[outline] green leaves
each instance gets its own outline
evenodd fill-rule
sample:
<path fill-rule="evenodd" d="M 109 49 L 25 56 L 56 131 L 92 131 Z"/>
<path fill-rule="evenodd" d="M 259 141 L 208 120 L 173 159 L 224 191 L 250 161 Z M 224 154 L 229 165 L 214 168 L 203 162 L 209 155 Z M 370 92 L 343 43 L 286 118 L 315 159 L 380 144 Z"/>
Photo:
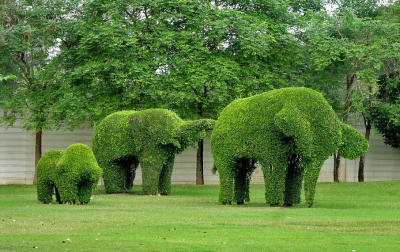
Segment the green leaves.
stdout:
<path fill-rule="evenodd" d="M 220 202 L 230 202 L 233 198 L 233 184 L 243 184 L 243 173 L 251 176 L 251 169 L 248 170 L 249 166 L 243 165 L 240 160 L 250 160 L 261 163 L 263 169 L 266 187 L 266 200 L 268 204 L 274 205 L 293 204 L 299 202 L 299 198 L 304 171 L 304 185 L 307 204 L 312 205 L 315 191 L 315 187 L 323 162 L 340 147 L 344 155 L 349 158 L 355 158 L 368 150 L 368 144 L 364 137 L 355 129 L 347 125 L 342 124 L 331 107 L 320 93 L 310 89 L 293 87 L 274 90 L 243 99 L 238 99 L 231 103 L 222 111 L 211 136 L 211 147 L 216 167 L 220 176 Z M 235 194 L 240 195 L 236 190 L 246 189 L 235 187 Z"/>
<path fill-rule="evenodd" d="M 184 121 L 175 113 L 169 110 L 163 109 L 149 109 L 138 111 L 122 111 L 114 113 L 106 117 L 96 128 L 93 138 L 93 150 L 100 165 L 104 170 L 104 180 L 107 193 L 123 192 L 131 188 L 136 167 L 140 162 L 142 169 L 144 189 L 145 193 L 152 194 L 160 193 L 164 194 L 168 194 L 170 190 L 172 170 L 175 154 L 183 151 L 190 145 L 192 145 L 205 138 L 207 133 L 213 128 L 215 121 L 208 119 L 203 119 L 191 121 Z"/>
<path fill-rule="evenodd" d="M 78 203 L 85 204 L 89 203 L 92 191 L 97 185 L 98 181 L 102 174 L 101 168 L 99 167 L 92 151 L 89 147 L 83 144 L 73 144 L 64 151 L 58 150 L 51 150 L 45 153 L 38 163 L 37 180 L 37 190 L 38 200 L 44 203 L 51 203 L 53 194 L 56 193 L 56 199 L 59 204 L 64 203 L 73 204 Z"/>
<path fill-rule="evenodd" d="M 344 123 L 343 122 L 341 126 L 342 128 L 342 143 L 339 148 L 339 154 L 346 158 L 355 160 L 354 159 L 358 158 L 361 154 L 366 153 L 369 147 L 368 141 L 365 138 L 360 132 L 349 125 Z"/>
<path fill-rule="evenodd" d="M 399 76 L 398 72 L 395 70 L 388 74 L 380 76 L 378 83 L 379 88 L 377 93 L 377 97 L 376 101 L 372 105 L 370 111 L 370 117 L 373 124 L 377 129 L 383 136 L 386 143 L 396 148 L 400 148 L 400 85 Z"/>
<path fill-rule="evenodd" d="M 54 77 L 59 70 L 56 64 L 53 64 L 53 58 L 57 56 L 58 38 L 62 35 L 63 19 L 70 11 L 74 2 L 66 2 L 57 0 L 47 1 L 22 1 L 13 1 L 0 5 L 0 14 L 1 18 L 0 25 L 0 61 L 5 63 L 0 65 L 0 71 L 8 76 L 16 77 L 3 79 L 0 89 L 1 98 L 4 103 L 2 109 L 8 113 L 0 118 L 1 122 L 12 125 L 18 118 L 23 118 L 23 126 L 29 130 L 47 129 L 53 125 L 50 119 L 51 108 L 61 95 L 59 91 L 60 83 Z"/>

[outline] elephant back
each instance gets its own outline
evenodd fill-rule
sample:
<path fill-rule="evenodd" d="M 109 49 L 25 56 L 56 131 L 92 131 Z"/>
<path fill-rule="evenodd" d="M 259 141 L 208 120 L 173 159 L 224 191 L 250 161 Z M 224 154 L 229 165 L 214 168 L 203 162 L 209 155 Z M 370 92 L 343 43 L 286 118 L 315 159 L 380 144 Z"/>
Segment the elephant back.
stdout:
<path fill-rule="evenodd" d="M 58 179 L 77 182 L 80 181 L 90 181 L 96 184 L 102 173 L 102 172 L 90 147 L 86 145 L 82 144 L 72 144 L 66 149 L 61 157 L 57 163 L 56 171 Z"/>
<path fill-rule="evenodd" d="M 118 159 L 122 157 L 129 156 L 133 154 L 132 142 L 133 140 L 132 133 L 133 133 L 129 126 L 129 117 L 137 112 L 132 110 L 130 111 L 122 111 L 113 113 L 108 116 L 102 120 L 96 128 L 94 133 L 93 142 L 93 151 L 99 163 L 106 162 L 110 160 L 114 160 Z"/>
<path fill-rule="evenodd" d="M 246 98 L 238 99 L 229 104 L 221 113 L 216 124 L 211 137 L 212 150 L 215 155 L 225 155 L 246 156 L 250 155 L 275 157 L 290 150 L 290 146 L 279 144 L 285 139 L 281 129 L 276 125 L 275 116 L 286 107 L 294 107 L 299 114 L 299 116 L 309 123 L 312 136 L 312 144 L 315 146 L 313 155 L 325 159 L 335 151 L 339 145 L 341 140 L 341 129 L 340 122 L 332 108 L 320 93 L 311 89 L 294 87 L 274 90 Z M 264 152 L 266 147 L 268 153 Z"/>

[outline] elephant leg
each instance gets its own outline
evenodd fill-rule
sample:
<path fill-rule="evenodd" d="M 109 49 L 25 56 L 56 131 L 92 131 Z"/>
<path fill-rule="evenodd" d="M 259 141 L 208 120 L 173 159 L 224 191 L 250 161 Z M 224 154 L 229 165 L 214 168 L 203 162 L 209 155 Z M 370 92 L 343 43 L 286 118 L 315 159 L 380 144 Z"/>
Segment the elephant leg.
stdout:
<path fill-rule="evenodd" d="M 55 190 L 56 200 L 59 204 L 62 204 L 59 192 L 57 188 L 58 187 L 54 187 Z"/>
<path fill-rule="evenodd" d="M 246 177 L 246 187 L 245 196 L 245 200 L 246 202 L 250 202 L 250 199 L 249 190 L 251 178 L 251 174 L 248 174 Z"/>
<path fill-rule="evenodd" d="M 37 191 L 38 199 L 39 201 L 44 203 L 47 204 L 52 202 L 52 197 L 54 190 L 54 185 L 51 181 L 45 180 L 47 181 L 40 181 L 37 185 Z"/>
<path fill-rule="evenodd" d="M 141 165 L 142 171 L 142 178 L 143 190 L 144 194 L 150 195 L 154 195 L 157 194 L 158 190 L 159 178 L 164 165 L 166 159 L 162 156 L 160 157 L 149 157 L 151 158 L 146 157 L 140 160 L 139 161 Z"/>
<path fill-rule="evenodd" d="M 74 204 L 79 201 L 78 192 L 78 186 L 76 182 L 70 181 L 64 178 L 62 178 L 55 184 L 58 189 L 60 195 L 60 199 L 62 203 L 67 203 Z"/>
<path fill-rule="evenodd" d="M 175 156 L 174 155 L 170 157 L 169 157 L 165 163 L 164 164 L 159 178 L 158 191 L 161 195 L 166 195 L 170 194 L 171 190 L 171 178 L 174 164 L 174 160 Z"/>
<path fill-rule="evenodd" d="M 134 157 L 128 160 L 130 161 L 125 165 L 126 172 L 126 179 L 125 188 L 128 190 L 132 189 L 134 180 L 136 175 L 136 170 L 138 166 L 139 163 L 136 157 Z"/>
<path fill-rule="evenodd" d="M 219 176 L 220 182 L 219 201 L 223 204 L 231 204 L 233 197 L 233 186 L 234 178 L 235 162 L 233 161 L 217 159 L 215 161 L 215 165 L 217 168 Z"/>
<path fill-rule="evenodd" d="M 314 162 L 309 164 L 305 167 L 304 182 L 305 201 L 308 206 L 308 207 L 312 207 L 314 200 L 315 191 L 316 185 L 319 175 L 319 173 L 323 164 L 323 161 L 317 161 L 319 162 Z"/>
<path fill-rule="evenodd" d="M 242 158 L 237 161 L 236 166 L 236 175 L 234 181 L 234 193 L 235 201 L 239 204 L 244 204 L 245 201 L 250 201 L 249 192 L 249 186 L 252 172 L 254 171 L 254 162 L 251 160 L 246 158 Z"/>
<path fill-rule="evenodd" d="M 272 164 L 261 162 L 263 169 L 265 185 L 266 193 L 265 195 L 266 199 L 266 203 L 274 206 L 278 205 L 283 206 L 284 204 L 285 182 L 286 178 L 286 174 L 287 164 L 284 162 L 276 162 Z"/>
<path fill-rule="evenodd" d="M 288 169 L 286 174 L 285 195 L 284 197 L 285 201 L 285 206 L 293 206 L 291 205 L 296 204 L 300 203 L 303 176 L 304 172 L 304 164 L 300 163 L 300 158 L 296 155 L 292 155 L 289 160 L 289 162 Z"/>
<path fill-rule="evenodd" d="M 113 162 L 114 163 L 110 163 L 100 164 L 103 169 L 103 176 L 105 188 L 106 193 L 118 193 L 125 192 L 127 191 L 126 186 L 126 173 L 122 166 L 120 164 Z"/>
<path fill-rule="evenodd" d="M 86 181 L 84 182 L 82 182 L 78 187 L 78 198 L 80 203 L 82 204 L 86 204 L 90 202 L 91 195 L 94 188 L 96 186 L 95 183 Z"/>
<path fill-rule="evenodd" d="M 246 196 L 248 193 L 247 176 L 246 171 L 244 171 L 238 170 L 234 180 L 234 198 L 238 205 L 239 204 L 244 204 L 245 200 L 246 200 Z"/>

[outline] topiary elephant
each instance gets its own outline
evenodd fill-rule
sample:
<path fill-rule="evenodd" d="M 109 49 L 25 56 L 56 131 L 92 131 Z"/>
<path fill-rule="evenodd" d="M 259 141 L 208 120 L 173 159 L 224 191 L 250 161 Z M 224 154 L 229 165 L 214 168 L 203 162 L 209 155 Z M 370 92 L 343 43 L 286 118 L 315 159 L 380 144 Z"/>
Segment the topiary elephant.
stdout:
<path fill-rule="evenodd" d="M 292 205 L 300 202 L 300 195 L 303 178 L 306 203 L 311 207 L 313 203 L 316 184 L 320 170 L 325 160 L 336 151 L 340 152 L 344 158 L 355 159 L 368 150 L 368 143 L 361 133 L 350 126 L 341 122 L 329 104 L 320 93 L 308 88 L 284 88 L 267 92 L 247 98 L 235 100 L 222 111 L 211 135 L 211 146 L 215 164 L 220 177 L 220 186 L 219 201 L 228 205 L 233 200 L 240 204 L 249 200 L 249 183 L 256 161 L 261 164 L 264 176 L 266 193 L 266 202 L 271 205 Z"/>
<path fill-rule="evenodd" d="M 52 196 L 55 192 L 57 203 L 70 203 L 74 204 L 78 202 L 82 204 L 89 203 L 93 189 L 95 188 L 102 173 L 101 167 L 99 167 L 92 151 L 89 147 L 83 144 L 72 144 L 65 151 L 59 150 L 52 150 L 45 153 L 38 163 L 37 170 L 37 190 L 38 200 L 44 203 L 52 203 Z"/>
<path fill-rule="evenodd" d="M 161 194 L 166 195 L 170 193 L 171 185 L 171 178 L 174 162 L 175 155 L 184 150 L 190 145 L 194 145 L 205 137 L 207 132 L 213 128 L 215 121 L 210 119 L 205 119 L 190 121 L 184 121 L 178 115 L 171 111 L 164 109 L 149 109 L 141 111 L 124 111 L 113 113 L 101 121 L 95 131 L 93 139 L 93 149 L 100 166 L 105 171 L 103 176 L 106 192 L 111 193 L 125 192 L 132 188 L 136 169 L 140 162 L 142 170 L 142 176 L 143 190 L 145 194 Z"/>

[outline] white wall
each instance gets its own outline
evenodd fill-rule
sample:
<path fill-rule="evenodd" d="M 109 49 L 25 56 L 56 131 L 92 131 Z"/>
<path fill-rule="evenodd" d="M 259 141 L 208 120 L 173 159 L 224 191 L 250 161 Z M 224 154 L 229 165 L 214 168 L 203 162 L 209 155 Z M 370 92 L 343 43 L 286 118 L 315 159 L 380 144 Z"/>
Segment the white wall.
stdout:
<path fill-rule="evenodd" d="M 0 184 L 31 184 L 33 179 L 34 165 L 34 156 L 35 136 L 30 132 L 25 131 L 17 124 L 14 128 L 8 128 L 0 127 Z M 400 180 L 400 151 L 384 144 L 381 137 L 376 134 L 373 129 L 370 144 L 370 148 L 367 154 L 365 173 L 365 181 L 393 180 Z M 88 128 L 82 128 L 73 132 L 67 131 L 43 132 L 43 152 L 53 149 L 64 149 L 70 145 L 77 142 L 91 145 L 91 140 L 94 129 Z M 172 180 L 176 184 L 195 183 L 196 173 L 196 149 L 190 148 L 176 156 Z M 209 139 L 206 139 L 204 149 L 204 175 L 206 184 L 218 184 L 218 176 L 211 173 L 213 162 Z M 341 181 L 357 182 L 358 161 L 342 160 L 342 163 L 340 175 Z M 328 182 L 333 181 L 333 160 L 329 159 L 325 163 L 320 175 L 319 181 L 323 181 Z M 257 168 L 252 179 L 253 183 L 263 183 L 263 176 L 260 168 Z M 134 184 L 141 184 L 141 172 L 139 167 Z"/>

